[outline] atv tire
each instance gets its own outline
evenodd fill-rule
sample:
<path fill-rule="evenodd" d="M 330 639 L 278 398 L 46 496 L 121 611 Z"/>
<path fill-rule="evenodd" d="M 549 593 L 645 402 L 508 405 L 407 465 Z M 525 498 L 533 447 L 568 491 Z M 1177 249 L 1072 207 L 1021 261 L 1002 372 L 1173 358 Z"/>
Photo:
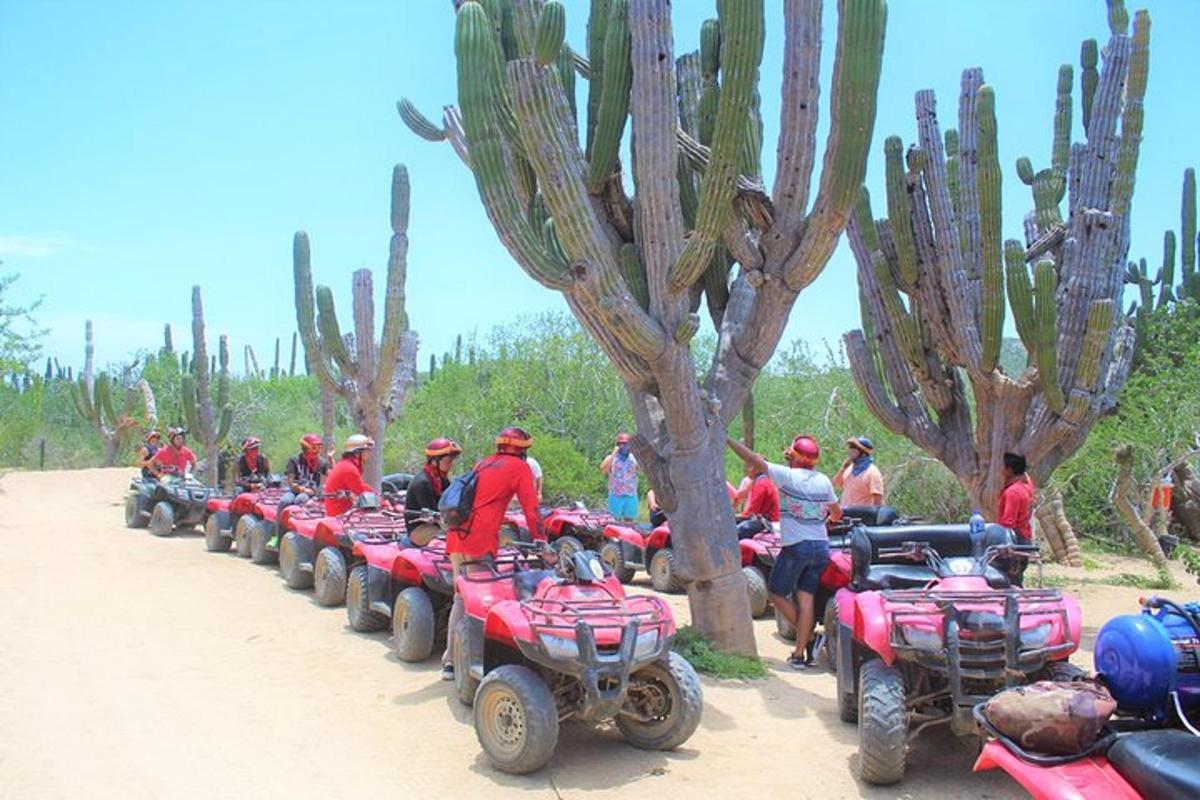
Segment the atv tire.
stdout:
<path fill-rule="evenodd" d="M 205 547 L 208 552 L 226 552 L 230 550 L 232 543 L 231 537 L 222 532 L 222 527 L 229 521 L 226 512 L 218 512 L 209 515 L 204 524 L 205 540 Z"/>
<path fill-rule="evenodd" d="M 463 704 L 469 706 L 473 705 L 480 682 L 470 674 L 470 663 L 468 657 L 469 647 L 468 643 L 469 629 L 465 615 L 456 627 L 453 650 L 450 654 L 454 670 L 454 682 L 456 695 Z"/>
<path fill-rule="evenodd" d="M 627 741 L 633 746 L 647 750 L 671 750 L 683 744 L 695 731 L 700 721 L 703 708 L 702 689 L 693 667 L 678 653 L 668 652 L 667 657 L 651 663 L 631 676 L 626 702 L 627 707 L 633 702 L 631 694 L 646 694 L 648 708 L 637 708 L 639 713 L 652 717 L 652 721 L 644 721 L 633 716 L 617 715 L 616 725 Z"/>
<path fill-rule="evenodd" d="M 634 579 L 635 569 L 626 566 L 623 551 L 619 541 L 610 540 L 602 544 L 599 551 L 600 558 L 607 565 L 622 584 L 628 584 Z"/>
<path fill-rule="evenodd" d="M 796 635 L 796 630 L 787 620 L 782 614 L 777 611 L 775 613 L 775 620 L 777 633 L 782 640 L 794 642 Z"/>
<path fill-rule="evenodd" d="M 899 782 L 904 777 L 908 735 L 908 716 L 902 672 L 895 667 L 887 666 L 882 660 L 873 659 L 863 664 L 860 671 L 859 715 L 859 757 L 861 774 L 864 781 L 874 785 L 890 785 Z"/>
<path fill-rule="evenodd" d="M 766 579 L 763 574 L 757 567 L 749 566 L 741 568 L 746 581 L 752 618 L 759 618 L 765 615 L 769 606 L 768 591 Z"/>
<path fill-rule="evenodd" d="M 250 557 L 253 563 L 261 565 L 267 565 L 276 563 L 279 555 L 266 546 L 274 534 L 274 525 L 262 519 L 256 523 L 249 533 L 249 545 Z"/>
<path fill-rule="evenodd" d="M 286 585 L 290 588 L 296 590 L 303 590 L 313 587 L 313 578 L 312 574 L 300 568 L 300 555 L 298 543 L 299 535 L 293 531 L 288 531 L 281 540 L 279 557 L 280 571 Z"/>
<path fill-rule="evenodd" d="M 173 531 L 175 526 L 175 514 L 172 505 L 165 501 L 159 501 L 154 506 L 149 520 L 148 527 L 151 533 L 156 536 L 162 537 L 170 535 Z"/>
<path fill-rule="evenodd" d="M 247 559 L 251 557 L 251 550 L 250 539 L 253 529 L 257 526 L 258 522 L 257 518 L 251 514 L 245 514 L 240 517 L 234 529 L 234 541 L 236 545 L 236 552 L 238 557 Z"/>
<path fill-rule="evenodd" d="M 664 548 L 657 551 L 652 558 L 649 567 L 649 571 L 653 587 L 657 591 L 667 593 L 677 593 L 683 590 L 683 586 L 677 574 L 673 551 L 669 548 Z"/>
<path fill-rule="evenodd" d="M 313 580 L 316 601 L 323 606 L 333 607 L 343 603 L 346 595 L 347 573 L 345 560 L 342 554 L 336 547 L 326 546 L 318 553 L 314 563 Z"/>
<path fill-rule="evenodd" d="M 146 528 L 148 524 L 148 519 L 141 512 L 141 504 L 139 501 L 139 495 L 130 493 L 126 498 L 124 508 L 125 527 L 132 529 L 137 529 Z"/>
<path fill-rule="evenodd" d="M 423 662 L 431 656 L 434 646 L 436 623 L 434 609 L 428 596 L 421 587 L 410 586 L 401 591 L 397 596 L 393 607 L 392 626 L 394 645 L 397 655 L 401 660 L 412 663 Z"/>
<path fill-rule="evenodd" d="M 836 694 L 838 702 L 839 718 L 842 722 L 853 724 L 857 723 L 859 718 L 859 700 L 854 684 L 853 664 L 849 670 L 839 669 L 835 671 L 836 687 Z M 837 658 L 836 652 L 833 658 Z"/>
<path fill-rule="evenodd" d="M 370 608 L 368 590 L 368 565 L 360 564 L 351 570 L 347 584 L 346 605 L 349 623 L 352 629 L 358 632 L 373 632 L 385 629 L 388 624 L 388 617 Z"/>
<path fill-rule="evenodd" d="M 837 655 L 839 616 L 836 598 L 830 598 L 826 605 L 824 617 L 822 623 L 823 633 L 825 637 L 825 643 L 820 658 L 823 663 L 832 673 L 837 674 Z M 793 640 L 795 635 L 793 630 Z"/>
<path fill-rule="evenodd" d="M 558 713 L 553 695 L 538 674 L 524 666 L 509 664 L 495 668 L 480 684 L 474 707 L 474 725 L 477 737 L 493 766 L 500 771 L 513 774 L 526 774 L 540 769 L 550 760 L 556 747 L 559 731 Z"/>
<path fill-rule="evenodd" d="M 555 547 L 560 558 L 567 558 L 573 556 L 573 554 L 585 550 L 583 543 L 575 536 L 565 535 L 558 538 L 555 543 Z"/>

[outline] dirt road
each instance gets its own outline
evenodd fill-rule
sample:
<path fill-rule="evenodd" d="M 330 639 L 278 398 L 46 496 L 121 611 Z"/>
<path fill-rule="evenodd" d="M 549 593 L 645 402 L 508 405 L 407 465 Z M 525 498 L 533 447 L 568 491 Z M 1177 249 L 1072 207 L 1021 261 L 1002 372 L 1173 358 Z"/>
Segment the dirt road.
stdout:
<path fill-rule="evenodd" d="M 374 796 L 575 798 L 604 791 L 606 797 L 668 798 L 725 797 L 1020 797 L 1019 789 L 1004 777 L 971 775 L 973 747 L 944 734 L 922 737 L 911 756 L 909 777 L 901 786 L 883 791 L 862 785 L 853 777 L 857 731 L 837 719 L 833 677 L 823 671 L 793 674 L 780 661 L 788 650 L 774 636 L 771 621 L 757 623 L 760 649 L 770 660 L 774 676 L 759 682 L 704 681 L 706 709 L 700 730 L 680 751 L 667 754 L 642 752 L 625 745 L 613 730 L 596 733 L 568 724 L 552 765 L 537 775 L 518 779 L 489 770 L 475 739 L 468 710 L 451 698 L 434 662 L 409 666 L 392 657 L 386 634 L 362 635 L 349 630 L 344 609 L 319 608 L 308 593 L 288 591 L 274 570 L 204 550 L 200 533 L 161 538 L 123 528 L 120 503 L 128 469 L 52 473 L 12 473 L 0 481 L 0 540 L 9 565 L 0 586 L 0 796 L 17 798 L 356 797 Z M 1091 629 L 1114 613 L 1132 609 L 1137 590 L 1086 591 Z M 671 599 L 681 620 L 686 620 L 686 603 Z"/>

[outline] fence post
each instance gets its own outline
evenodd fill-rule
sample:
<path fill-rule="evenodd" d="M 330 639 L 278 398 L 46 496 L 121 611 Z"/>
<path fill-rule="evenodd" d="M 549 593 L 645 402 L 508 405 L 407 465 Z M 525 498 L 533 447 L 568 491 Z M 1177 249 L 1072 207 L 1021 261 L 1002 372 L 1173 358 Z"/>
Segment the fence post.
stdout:
<path fill-rule="evenodd" d="M 39 443 L 39 470 L 45 470 L 45 458 L 46 442 L 45 438 L 42 438 Z"/>

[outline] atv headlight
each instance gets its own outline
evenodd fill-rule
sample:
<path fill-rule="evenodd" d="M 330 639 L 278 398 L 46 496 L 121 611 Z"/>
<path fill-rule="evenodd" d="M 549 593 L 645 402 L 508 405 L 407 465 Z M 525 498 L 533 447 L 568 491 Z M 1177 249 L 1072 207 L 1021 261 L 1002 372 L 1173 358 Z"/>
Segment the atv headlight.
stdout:
<path fill-rule="evenodd" d="M 901 630 L 904 640 L 911 646 L 919 650 L 932 651 L 940 651 L 943 647 L 943 641 L 939 632 L 928 628 L 902 625 Z"/>
<path fill-rule="evenodd" d="M 657 628 L 653 628 L 639 633 L 636 639 L 634 650 L 634 660 L 641 660 L 647 658 L 655 653 L 659 646 L 659 632 Z"/>
<path fill-rule="evenodd" d="M 1052 629 L 1051 622 L 1043 622 L 1035 627 L 1027 630 L 1022 630 L 1020 634 L 1020 645 L 1022 650 L 1032 650 L 1039 649 L 1045 646 L 1047 642 Z"/>
<path fill-rule="evenodd" d="M 578 646 L 575 640 L 559 636 L 547 634 L 540 634 L 541 643 L 551 658 L 562 660 L 569 660 L 577 658 L 579 654 Z"/>

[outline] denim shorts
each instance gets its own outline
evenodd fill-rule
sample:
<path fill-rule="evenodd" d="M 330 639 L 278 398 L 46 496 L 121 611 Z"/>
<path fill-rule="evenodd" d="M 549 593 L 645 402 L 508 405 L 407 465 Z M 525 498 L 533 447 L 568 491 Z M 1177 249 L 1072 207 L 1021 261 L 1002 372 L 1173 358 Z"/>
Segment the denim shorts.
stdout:
<path fill-rule="evenodd" d="M 790 597 L 797 591 L 815 595 L 820 584 L 820 578 L 830 561 L 829 546 L 827 541 L 805 540 L 782 548 L 771 569 L 768 582 L 768 588 L 771 594 L 783 597 Z"/>

